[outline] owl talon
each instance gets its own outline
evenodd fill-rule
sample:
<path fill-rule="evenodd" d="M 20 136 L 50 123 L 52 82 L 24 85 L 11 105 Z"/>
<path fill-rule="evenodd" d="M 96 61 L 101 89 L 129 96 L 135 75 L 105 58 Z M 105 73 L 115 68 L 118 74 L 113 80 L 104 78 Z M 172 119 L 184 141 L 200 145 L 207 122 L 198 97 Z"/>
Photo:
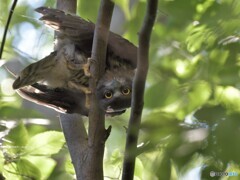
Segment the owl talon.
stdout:
<path fill-rule="evenodd" d="M 90 77 L 91 77 L 90 69 L 90 65 L 93 61 L 93 59 L 89 58 L 87 60 L 87 64 L 86 62 L 83 66 L 83 68 L 85 76 Z"/>

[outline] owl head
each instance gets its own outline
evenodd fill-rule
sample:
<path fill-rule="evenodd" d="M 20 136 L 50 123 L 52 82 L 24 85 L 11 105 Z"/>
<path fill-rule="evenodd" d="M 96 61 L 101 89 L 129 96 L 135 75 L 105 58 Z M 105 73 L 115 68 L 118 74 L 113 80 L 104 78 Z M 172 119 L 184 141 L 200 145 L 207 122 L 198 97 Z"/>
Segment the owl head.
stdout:
<path fill-rule="evenodd" d="M 128 69 L 128 70 L 122 68 L 122 69 L 107 71 L 106 72 L 99 82 L 97 88 L 97 95 L 100 105 L 105 111 L 107 115 L 115 115 L 123 113 L 126 109 L 130 107 L 131 103 L 132 88 L 132 84 L 134 73 L 135 72 Z"/>

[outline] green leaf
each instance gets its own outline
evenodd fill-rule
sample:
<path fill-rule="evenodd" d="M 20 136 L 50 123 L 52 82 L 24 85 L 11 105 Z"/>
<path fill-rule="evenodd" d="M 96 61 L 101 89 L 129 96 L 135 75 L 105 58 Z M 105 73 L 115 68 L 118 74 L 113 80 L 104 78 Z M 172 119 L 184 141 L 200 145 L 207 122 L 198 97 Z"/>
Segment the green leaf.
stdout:
<path fill-rule="evenodd" d="M 21 180 L 30 179 L 41 179 L 41 173 L 39 169 L 33 164 L 29 161 L 25 159 L 19 159 L 17 162 L 13 163 L 9 163 L 5 165 L 4 166 L 3 176 L 7 179 Z"/>
<path fill-rule="evenodd" d="M 176 101 L 180 95 L 180 92 L 175 89 L 178 87 L 178 82 L 174 79 L 167 79 L 165 82 L 165 80 L 157 82 L 148 88 L 146 91 L 144 99 L 145 103 L 145 107 L 150 108 L 154 108 L 163 106 Z M 171 96 L 168 95 L 171 94 Z"/>
<path fill-rule="evenodd" d="M 95 0 L 87 1 L 82 0 L 78 1 L 78 11 L 81 17 L 92 21 L 92 22 L 96 22 L 97 15 L 100 2 L 99 0 Z"/>
<path fill-rule="evenodd" d="M 65 163 L 65 168 L 66 172 L 70 174 L 75 175 L 75 172 L 74 167 L 71 160 L 70 156 L 68 156 Z"/>
<path fill-rule="evenodd" d="M 37 167 L 38 167 L 39 170 L 42 176 L 41 179 L 48 179 L 49 175 L 50 176 L 54 169 L 56 165 L 56 162 L 52 159 L 47 157 L 31 156 L 25 156 L 24 158 L 31 162 L 33 164 Z"/>
<path fill-rule="evenodd" d="M 215 95 L 218 102 L 226 107 L 227 110 L 231 112 L 240 112 L 240 92 L 237 88 L 230 86 L 225 87 L 219 86 L 216 88 L 216 92 Z"/>
<path fill-rule="evenodd" d="M 3 170 L 3 167 L 5 159 L 4 158 L 3 153 L 0 153 L 0 172 L 4 171 Z"/>
<path fill-rule="evenodd" d="M 111 164 L 118 165 L 122 162 L 122 157 L 123 159 L 122 154 L 122 152 L 121 154 L 120 149 L 115 149 L 112 154 L 110 160 Z"/>
<path fill-rule="evenodd" d="M 143 171 L 144 167 L 142 161 L 138 158 L 136 158 L 135 166 L 134 175 L 134 180 L 135 178 L 139 179 L 139 180 L 143 178 Z"/>
<path fill-rule="evenodd" d="M 33 110 L 27 109 L 22 109 L 14 107 L 8 106 L 1 106 L 0 104 L 0 117 L 4 118 L 5 119 L 10 119 L 14 118 L 14 119 L 18 118 L 17 119 L 25 118 L 40 117 L 38 118 L 42 117 L 39 113 Z"/>
<path fill-rule="evenodd" d="M 207 82 L 203 81 L 201 81 L 194 83 L 194 85 L 192 87 L 191 92 L 189 92 L 189 97 L 190 103 L 192 107 L 191 109 L 193 110 L 199 107 L 200 106 L 201 106 L 207 101 L 211 94 L 211 91 L 210 86 Z"/>
<path fill-rule="evenodd" d="M 31 138 L 26 146 L 26 148 L 25 153 L 28 155 L 51 155 L 59 152 L 65 142 L 63 135 L 61 132 L 53 131 L 49 131 L 47 132 L 41 133 L 36 135 L 32 137 Z"/>
<path fill-rule="evenodd" d="M 19 173 L 18 174 L 16 167 L 17 169 L 17 165 L 14 163 L 10 163 L 5 165 L 4 165 L 2 173 L 3 177 L 6 179 L 22 180 L 23 179 Z"/>
<path fill-rule="evenodd" d="M 162 153 L 155 161 L 153 169 L 154 169 L 155 173 L 158 178 L 159 179 L 170 180 L 171 174 L 171 162 L 169 156 L 168 157 L 167 153 Z"/>
<path fill-rule="evenodd" d="M 17 153 L 21 152 L 25 149 L 25 145 L 27 144 L 29 137 L 28 138 L 28 133 L 23 123 L 21 121 L 17 126 L 10 130 L 9 134 L 5 137 L 8 141 L 4 143 L 5 146 L 9 146 L 8 147 L 7 149 L 12 152 Z"/>

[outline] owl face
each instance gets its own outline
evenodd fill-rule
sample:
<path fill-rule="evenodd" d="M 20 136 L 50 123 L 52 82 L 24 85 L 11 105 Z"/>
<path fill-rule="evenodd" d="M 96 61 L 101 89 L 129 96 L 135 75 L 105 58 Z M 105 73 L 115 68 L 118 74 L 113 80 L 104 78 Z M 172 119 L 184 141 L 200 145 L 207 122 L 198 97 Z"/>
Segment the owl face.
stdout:
<path fill-rule="evenodd" d="M 100 106 L 101 107 L 105 110 L 106 114 L 110 115 L 112 114 L 116 115 L 125 112 L 126 109 L 130 107 L 131 103 L 132 88 L 133 72 L 133 71 L 126 70 L 118 71 L 120 70 L 116 71 L 107 71 L 103 78 L 99 81 L 97 89 L 97 96 L 99 100 Z"/>

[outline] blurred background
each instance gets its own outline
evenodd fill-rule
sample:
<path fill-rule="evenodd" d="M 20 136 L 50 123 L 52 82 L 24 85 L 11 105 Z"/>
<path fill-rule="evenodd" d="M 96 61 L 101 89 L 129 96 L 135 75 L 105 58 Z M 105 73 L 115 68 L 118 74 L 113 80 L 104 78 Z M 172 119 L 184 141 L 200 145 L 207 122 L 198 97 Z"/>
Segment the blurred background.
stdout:
<path fill-rule="evenodd" d="M 145 94 L 145 103 L 139 141 L 139 155 L 136 163 L 135 180 L 176 179 L 186 180 L 196 179 L 240 179 L 240 171 L 239 167 L 240 157 L 240 62 L 240 1 L 236 0 L 159 0 L 157 19 L 152 34 L 150 50 L 150 65 Z M 38 60 L 52 52 L 53 46 L 53 31 L 38 20 L 40 15 L 33 10 L 40 6 L 46 6 L 55 7 L 55 0 L 19 0 L 14 12 L 3 53 L 3 57 L 0 61 L 0 132 L 1 142 L 0 153 L 0 171 L 3 179 L 24 179 L 34 177 L 38 179 L 74 179 L 74 174 L 58 119 L 58 113 L 50 109 L 25 101 L 11 88 L 14 78 L 4 67 L 4 65 L 16 74 L 29 64 Z M 138 40 L 138 32 L 142 24 L 146 6 L 146 0 L 115 0 L 116 5 L 111 26 L 112 31 L 128 39 L 137 46 Z M 129 111 L 121 116 L 106 119 L 106 125 L 113 125 L 111 135 L 107 141 L 104 160 L 105 179 L 120 179 L 122 166 L 122 160 L 125 146 L 126 128 L 128 124 L 129 115 Z M 93 22 L 96 22 L 99 0 L 78 0 L 78 15 Z M 2 36 L 12 2 L 8 0 L 0 0 L 0 35 Z M 35 147 L 31 152 L 26 150 L 26 147 Z M 45 143 L 39 145 L 40 141 Z M 51 145 L 56 148 L 51 149 Z"/>

